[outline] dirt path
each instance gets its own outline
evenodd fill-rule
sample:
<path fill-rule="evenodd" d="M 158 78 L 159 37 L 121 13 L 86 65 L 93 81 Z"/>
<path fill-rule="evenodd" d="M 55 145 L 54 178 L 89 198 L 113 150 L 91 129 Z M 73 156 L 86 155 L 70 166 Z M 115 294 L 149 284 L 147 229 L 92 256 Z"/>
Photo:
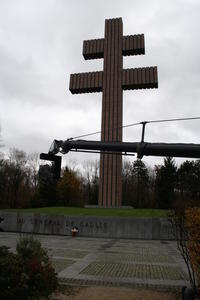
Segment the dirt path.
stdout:
<path fill-rule="evenodd" d="M 74 288 L 66 289 L 63 294 L 56 294 L 52 296 L 51 300 L 103 300 L 144 300 L 177 300 L 181 299 L 180 295 L 172 293 L 154 291 L 150 290 L 140 290 L 124 288 L 100 287 L 76 287 Z"/>

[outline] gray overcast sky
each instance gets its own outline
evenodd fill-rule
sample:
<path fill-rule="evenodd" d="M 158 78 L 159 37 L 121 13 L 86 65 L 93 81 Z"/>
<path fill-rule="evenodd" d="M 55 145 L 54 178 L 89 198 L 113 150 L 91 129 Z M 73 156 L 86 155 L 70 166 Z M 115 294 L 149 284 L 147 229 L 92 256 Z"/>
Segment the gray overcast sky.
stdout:
<path fill-rule="evenodd" d="M 73 95 L 69 92 L 69 74 L 73 73 L 103 70 L 103 59 L 85 61 L 82 55 L 83 40 L 98 38 L 103 38 L 105 18 L 123 17 L 123 34 L 127 35 L 145 33 L 145 55 L 125 57 L 123 61 L 124 68 L 151 66 L 158 66 L 159 89 L 128 91 L 123 92 L 124 105 L 123 118 L 123 125 L 145 120 L 200 116 L 200 37 L 199 33 L 200 21 L 200 0 L 194 0 L 136 0 L 103 0 L 99 1 L 91 0 L 27 0 L 0 0 L 0 122 L 2 130 L 1 134 L 5 145 L 4 152 L 13 147 L 29 152 L 47 152 L 53 139 L 64 139 L 93 131 L 100 130 L 101 116 L 101 93 Z M 148 125 L 145 140 L 151 142 L 177 142 L 200 143 L 199 121 L 184 122 Z M 124 141 L 136 141 L 140 140 L 141 129 L 134 127 L 124 130 Z M 89 157 L 82 154 L 68 154 L 68 159 L 84 160 Z M 161 162 L 158 158 L 145 158 L 146 162 L 151 164 Z M 98 135 L 89 139 L 99 139 Z M 94 159 L 98 156 L 89 156 Z"/>

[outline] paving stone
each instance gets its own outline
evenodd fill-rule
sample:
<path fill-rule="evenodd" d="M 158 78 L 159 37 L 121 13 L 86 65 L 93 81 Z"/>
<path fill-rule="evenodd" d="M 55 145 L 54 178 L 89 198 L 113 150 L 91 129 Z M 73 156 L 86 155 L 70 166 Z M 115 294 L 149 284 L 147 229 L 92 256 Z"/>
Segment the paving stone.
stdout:
<path fill-rule="evenodd" d="M 160 279 L 181 280 L 188 279 L 186 274 L 177 266 L 169 266 L 149 265 L 145 265 L 137 264 L 133 265 L 131 264 L 113 263 L 97 262 L 93 262 L 86 267 L 80 274 L 87 274 L 96 276 L 119 277 L 143 278 L 156 279 Z"/>
<path fill-rule="evenodd" d="M 128 245 L 130 246 L 126 245 L 122 246 L 115 245 L 111 247 L 110 247 L 109 251 L 124 252 L 128 252 L 126 251 L 130 252 L 130 250 L 133 252 L 144 251 L 142 252 L 156 251 L 158 252 L 162 250 L 163 249 L 167 249 L 163 247 L 160 247 L 158 250 L 158 247 L 152 246 L 146 247 L 142 245 L 132 244 L 134 245 Z"/>
<path fill-rule="evenodd" d="M 176 289 L 189 284 L 186 267 L 184 262 L 177 249 L 175 241 L 132 240 L 130 239 L 90 238 L 63 236 L 37 235 L 34 234 L 33 237 L 38 239 L 41 243 L 48 251 L 57 272 L 59 280 L 66 284 L 83 285 L 95 285 L 133 287 L 151 288 Z M 20 237 L 29 236 L 26 234 L 21 235 L 14 233 L 0 232 L 0 245 L 8 245 L 13 252 Z"/>
<path fill-rule="evenodd" d="M 151 263 L 155 262 L 162 263 L 174 263 L 174 259 L 171 256 L 162 254 L 157 255 L 150 253 L 133 253 L 129 252 L 125 253 L 111 252 L 101 254 L 98 258 L 98 260 L 111 261 L 121 261 L 140 262 L 147 262 Z"/>

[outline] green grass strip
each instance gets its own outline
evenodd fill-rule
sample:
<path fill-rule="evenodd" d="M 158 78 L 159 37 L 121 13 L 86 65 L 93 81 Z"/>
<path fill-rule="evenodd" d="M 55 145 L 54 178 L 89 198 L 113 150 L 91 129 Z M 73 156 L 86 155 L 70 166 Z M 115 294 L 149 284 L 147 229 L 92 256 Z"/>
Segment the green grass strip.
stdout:
<path fill-rule="evenodd" d="M 125 217 L 167 217 L 169 212 L 168 210 L 154 209 L 141 209 L 111 208 L 91 208 L 59 207 L 44 207 L 40 208 L 36 208 L 18 209 L 1 209 L 0 212 L 9 212 L 30 213 L 36 213 L 47 214 L 75 216 L 75 215 L 84 216 L 109 216 L 120 217 L 118 216 Z"/>

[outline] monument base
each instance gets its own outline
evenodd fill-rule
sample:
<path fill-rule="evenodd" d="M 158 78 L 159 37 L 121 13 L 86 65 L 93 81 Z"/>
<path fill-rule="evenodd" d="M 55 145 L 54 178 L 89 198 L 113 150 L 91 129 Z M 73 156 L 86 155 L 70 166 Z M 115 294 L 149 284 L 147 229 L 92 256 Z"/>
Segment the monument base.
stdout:
<path fill-rule="evenodd" d="M 133 207 L 131 206 L 126 206 L 112 207 L 113 206 L 107 207 L 96 205 L 84 205 L 84 208 L 107 208 L 122 209 L 133 209 Z"/>

